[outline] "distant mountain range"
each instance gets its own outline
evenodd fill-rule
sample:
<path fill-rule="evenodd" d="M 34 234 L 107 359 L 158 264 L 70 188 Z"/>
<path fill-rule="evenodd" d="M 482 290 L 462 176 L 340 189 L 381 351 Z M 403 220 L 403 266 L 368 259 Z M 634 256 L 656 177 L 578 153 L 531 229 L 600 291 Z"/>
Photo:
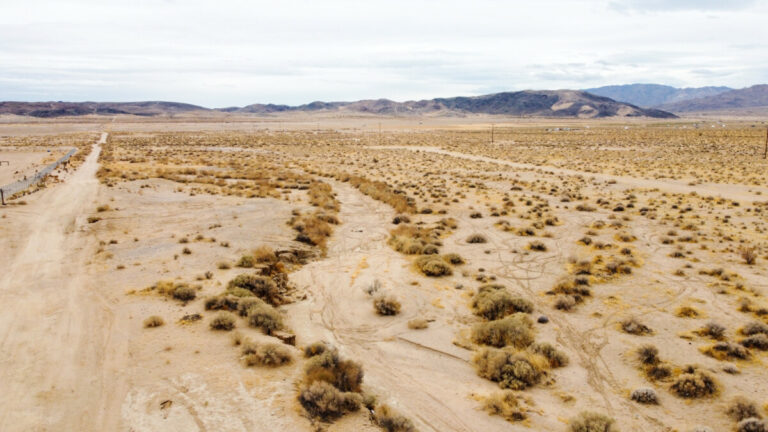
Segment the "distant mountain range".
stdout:
<path fill-rule="evenodd" d="M 632 104 L 643 107 L 658 107 L 683 101 L 704 97 L 714 96 L 734 89 L 727 87 L 674 88 L 670 86 L 655 84 L 629 84 L 625 85 L 616 85 L 587 89 L 583 91 L 597 95 L 608 97 L 615 100 Z"/>
<path fill-rule="evenodd" d="M 710 96 L 687 100 L 661 105 L 660 108 L 682 113 L 691 112 L 724 111 L 740 110 L 745 108 L 768 107 L 768 85 L 756 85 L 748 88 L 729 91 Z"/>
<path fill-rule="evenodd" d="M 118 103 L 80 102 L 0 102 L 0 114 L 11 114 L 46 118 L 63 116 L 132 114 L 142 116 L 174 115 L 184 113 L 214 113 L 269 114 L 289 112 L 334 112 L 352 114 L 395 115 L 447 115 L 486 114 L 531 117 L 579 118 L 634 117 L 675 118 L 674 114 L 656 109 L 646 109 L 609 98 L 575 90 L 537 91 L 505 92 L 473 97 L 439 98 L 419 101 L 397 102 L 385 99 L 344 102 L 315 102 L 298 106 L 266 104 L 255 104 L 242 107 L 231 107 L 214 110 L 194 105 L 171 102 L 124 102 Z"/>

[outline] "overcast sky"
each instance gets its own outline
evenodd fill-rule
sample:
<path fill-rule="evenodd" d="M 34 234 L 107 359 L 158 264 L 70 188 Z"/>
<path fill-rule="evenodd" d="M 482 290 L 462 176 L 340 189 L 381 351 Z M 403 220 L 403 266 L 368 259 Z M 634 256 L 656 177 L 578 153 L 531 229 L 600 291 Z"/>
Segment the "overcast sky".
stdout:
<path fill-rule="evenodd" d="M 560 1 L 448 0 L 317 0 L 313 1 L 197 0 L 23 0 L 0 0 L 0 100 L 136 101 L 141 100 L 173 100 L 215 107 L 264 103 L 302 104 L 316 100 L 333 101 L 384 97 L 400 101 L 446 96 L 475 95 L 508 90 L 577 88 L 640 82 L 687 86 L 724 85 L 739 87 L 768 82 L 768 0 L 564 0 Z"/>

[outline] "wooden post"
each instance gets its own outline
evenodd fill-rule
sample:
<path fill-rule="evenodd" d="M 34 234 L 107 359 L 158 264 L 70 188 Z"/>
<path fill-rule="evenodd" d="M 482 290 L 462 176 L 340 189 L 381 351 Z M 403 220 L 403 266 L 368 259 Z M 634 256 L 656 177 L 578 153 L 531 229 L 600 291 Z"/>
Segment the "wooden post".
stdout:
<path fill-rule="evenodd" d="M 1 201 L 3 206 L 5 206 L 6 205 L 4 199 L 4 192 L 1 188 L 0 191 L 0 201 Z"/>
<path fill-rule="evenodd" d="M 494 142 L 494 124 L 491 124 L 491 144 L 495 143 Z"/>
<path fill-rule="evenodd" d="M 766 140 L 764 152 L 764 159 L 768 159 L 768 127 L 766 130 Z"/>

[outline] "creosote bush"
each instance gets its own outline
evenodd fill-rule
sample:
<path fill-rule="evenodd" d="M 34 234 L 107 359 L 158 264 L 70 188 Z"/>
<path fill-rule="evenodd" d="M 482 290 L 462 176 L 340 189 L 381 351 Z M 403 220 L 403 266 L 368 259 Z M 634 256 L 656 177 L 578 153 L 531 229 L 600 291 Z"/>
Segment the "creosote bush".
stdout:
<path fill-rule="evenodd" d="M 521 390 L 534 385 L 538 383 L 549 364 L 548 360 L 541 355 L 523 351 L 521 352 L 508 348 L 503 349 L 483 348 L 474 356 L 473 361 L 479 376 L 498 383 L 501 388 L 516 390 Z"/>
<path fill-rule="evenodd" d="M 271 343 L 258 344 L 249 341 L 243 344 L 242 352 L 243 356 L 243 360 L 247 366 L 266 366 L 275 367 L 291 363 L 293 359 L 290 349 L 283 344 Z"/>
<path fill-rule="evenodd" d="M 273 305 L 281 305 L 282 299 L 277 286 L 271 278 L 265 276 L 246 274 L 241 274 L 229 281 L 227 287 L 229 291 L 238 288 L 247 290 L 251 292 L 256 296 Z"/>
<path fill-rule="evenodd" d="M 432 255 L 430 256 L 423 256 L 416 261 L 416 265 L 418 268 L 424 275 L 432 277 L 448 276 L 452 274 L 451 266 L 438 256 Z"/>
<path fill-rule="evenodd" d="M 313 349 L 305 349 L 305 356 L 309 355 L 304 372 L 304 377 L 299 396 L 300 403 L 311 416 L 326 419 L 332 419 L 359 409 L 363 399 L 360 393 L 363 376 L 362 368 L 360 364 L 350 360 L 342 359 L 335 348 L 324 344 L 315 343 L 310 345 Z"/>
<path fill-rule="evenodd" d="M 512 390 L 502 390 L 491 395 L 483 400 L 483 409 L 491 415 L 496 415 L 512 422 L 525 420 L 528 416 L 528 406 L 523 400 L 523 396 Z"/>
<path fill-rule="evenodd" d="M 331 420 L 342 416 L 348 413 L 359 410 L 362 403 L 362 397 L 359 393 L 341 391 L 332 385 L 324 381 L 315 381 L 300 390 L 299 401 L 303 408 L 308 412 L 310 416 L 320 418 L 324 420 Z"/>
<path fill-rule="evenodd" d="M 251 305 L 247 308 L 246 313 L 248 324 L 252 327 L 258 328 L 268 335 L 273 333 L 275 331 L 280 330 L 284 327 L 281 315 L 279 313 L 274 307 L 262 301 L 260 302 L 256 298 L 257 302 Z"/>
<path fill-rule="evenodd" d="M 475 314 L 488 320 L 496 320 L 516 312 L 529 313 L 533 311 L 533 303 L 521 297 L 514 296 L 505 289 L 504 285 L 492 284 L 488 284 L 480 287 L 472 300 L 472 307 Z"/>
<path fill-rule="evenodd" d="M 741 396 L 737 396 L 731 401 L 726 410 L 726 414 L 735 421 L 738 422 L 748 418 L 761 418 L 755 403 Z"/>
<path fill-rule="evenodd" d="M 714 378 L 705 372 L 693 370 L 687 373 L 681 374 L 675 381 L 671 387 L 671 389 L 677 396 L 690 399 L 710 396 L 715 394 L 719 390 Z"/>

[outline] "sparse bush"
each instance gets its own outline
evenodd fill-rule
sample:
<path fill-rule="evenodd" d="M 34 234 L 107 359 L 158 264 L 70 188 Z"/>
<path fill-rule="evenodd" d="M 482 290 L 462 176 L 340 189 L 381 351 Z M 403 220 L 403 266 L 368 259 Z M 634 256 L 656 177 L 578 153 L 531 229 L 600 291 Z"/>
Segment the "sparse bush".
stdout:
<path fill-rule="evenodd" d="M 258 344 L 250 342 L 244 344 L 242 349 L 243 359 L 247 366 L 268 366 L 275 367 L 290 363 L 293 359 L 290 349 L 281 344 L 274 343 Z"/>
<path fill-rule="evenodd" d="M 556 309 L 564 311 L 570 311 L 575 307 L 577 303 L 576 299 L 572 296 L 568 295 L 561 295 L 556 298 L 554 305 Z"/>
<path fill-rule="evenodd" d="M 656 393 L 654 389 L 650 388 L 641 388 L 633 391 L 630 396 L 633 401 L 644 404 L 658 404 L 658 398 Z"/>
<path fill-rule="evenodd" d="M 498 383 L 500 387 L 513 390 L 521 390 L 534 385 L 540 381 L 543 371 L 548 363 L 546 359 L 539 355 L 523 352 L 518 352 L 509 348 L 503 349 L 483 348 L 474 356 L 473 360 L 479 376 Z"/>
<path fill-rule="evenodd" d="M 362 396 L 353 392 L 343 392 L 327 382 L 321 381 L 315 381 L 303 388 L 300 392 L 299 397 L 299 401 L 303 408 L 313 417 L 317 417 L 326 420 L 337 418 L 347 413 L 359 410 L 362 402 Z"/>
<path fill-rule="evenodd" d="M 768 336 L 762 333 L 758 333 L 743 339 L 740 343 L 744 346 L 748 348 L 753 348 L 758 349 L 764 351 L 768 350 Z"/>
<path fill-rule="evenodd" d="M 253 257 L 257 263 L 273 263 L 279 261 L 273 249 L 266 245 L 262 245 L 253 251 Z"/>
<path fill-rule="evenodd" d="M 540 354 L 547 359 L 551 368 L 556 368 L 568 366 L 569 360 L 566 354 L 556 348 L 549 343 L 543 342 L 545 343 L 535 343 L 530 346 L 530 351 L 534 353 Z"/>
<path fill-rule="evenodd" d="M 621 326 L 622 330 L 629 334 L 638 335 L 646 335 L 654 333 L 650 328 L 640 322 L 635 318 L 628 318 L 621 322 Z"/>
<path fill-rule="evenodd" d="M 314 356 L 322 354 L 329 350 L 334 349 L 324 341 L 318 341 L 307 345 L 304 349 L 304 354 L 306 358 L 314 357 Z"/>
<path fill-rule="evenodd" d="M 756 404 L 743 397 L 737 396 L 730 403 L 726 410 L 726 414 L 735 421 L 738 422 L 748 418 L 760 418 L 760 416 Z"/>
<path fill-rule="evenodd" d="M 704 353 L 712 357 L 722 360 L 729 358 L 745 359 L 750 357 L 750 353 L 745 347 L 729 342 L 719 342 L 703 350 Z"/>
<path fill-rule="evenodd" d="M 746 336 L 749 336 L 757 334 L 763 334 L 768 335 L 768 325 L 756 321 L 750 323 L 746 325 L 741 329 L 741 333 Z"/>
<path fill-rule="evenodd" d="M 206 298 L 204 305 L 206 310 L 223 310 L 234 311 L 238 309 L 239 301 L 238 296 L 222 294 L 224 295 L 219 295 Z"/>
<path fill-rule="evenodd" d="M 725 327 L 715 322 L 708 322 L 699 332 L 700 335 L 708 336 L 714 339 L 718 340 L 722 339 L 725 333 L 726 329 Z"/>
<path fill-rule="evenodd" d="M 221 311 L 211 320 L 210 324 L 210 328 L 214 330 L 230 331 L 235 328 L 236 322 L 236 316 L 229 312 L 225 311 Z"/>
<path fill-rule="evenodd" d="M 309 359 L 305 369 L 305 383 L 310 384 L 316 381 L 323 381 L 327 382 L 343 392 L 360 392 L 360 388 L 363 378 L 363 372 L 362 367 L 359 363 L 349 360 L 342 360 L 335 349 L 329 349 L 322 353 L 314 356 Z"/>
<path fill-rule="evenodd" d="M 377 424 L 383 429 L 388 432 L 413 432 L 416 430 L 411 420 L 398 413 L 387 405 L 383 404 L 375 408 L 374 417 Z"/>
<path fill-rule="evenodd" d="M 768 431 L 768 427 L 766 426 L 765 422 L 757 418 L 748 418 L 739 422 L 737 426 L 737 432 L 764 432 Z"/>
<path fill-rule="evenodd" d="M 695 318 L 699 316 L 700 314 L 698 310 L 692 307 L 688 306 L 681 306 L 683 307 L 679 307 L 676 311 L 676 316 L 683 318 Z"/>
<path fill-rule="evenodd" d="M 229 281 L 228 285 L 228 289 L 239 288 L 245 289 L 252 292 L 256 296 L 269 303 L 272 305 L 279 305 L 282 301 L 278 288 L 274 281 L 270 278 L 263 276 L 246 274 L 242 274 Z"/>
<path fill-rule="evenodd" d="M 752 246 L 750 247 L 741 247 L 739 250 L 740 257 L 744 260 L 746 264 L 751 265 L 755 264 L 757 257 L 756 247 Z"/>
<path fill-rule="evenodd" d="M 379 295 L 374 299 L 373 303 L 376 313 L 380 315 L 387 316 L 395 315 L 399 314 L 401 309 L 401 305 L 399 301 L 394 297 L 390 295 Z"/>
<path fill-rule="evenodd" d="M 450 253 L 443 255 L 443 259 L 447 262 L 454 265 L 460 265 L 465 263 L 465 261 L 459 254 L 453 253 Z"/>
<path fill-rule="evenodd" d="M 246 268 L 250 268 L 254 267 L 255 263 L 255 259 L 253 256 L 249 255 L 243 255 L 238 261 L 236 264 L 237 267 Z"/>
<path fill-rule="evenodd" d="M 424 275 L 432 277 L 448 276 L 452 274 L 452 270 L 449 264 L 448 264 L 438 256 L 426 256 L 419 258 L 416 262 L 416 264 L 419 269 Z"/>
<path fill-rule="evenodd" d="M 248 323 L 251 327 L 259 328 L 267 334 L 271 334 L 275 331 L 283 328 L 282 318 L 278 311 L 270 305 L 263 302 L 259 302 L 250 306 L 246 311 Z"/>
<path fill-rule="evenodd" d="M 543 252 L 547 251 L 547 247 L 546 246 L 543 242 L 539 241 L 533 241 L 528 244 L 528 249 L 534 251 L 538 251 Z"/>
<path fill-rule="evenodd" d="M 618 432 L 615 426 L 615 422 L 613 419 L 601 414 L 592 412 L 581 412 L 578 416 L 570 421 L 570 432 Z"/>
<path fill-rule="evenodd" d="M 494 320 L 502 318 L 514 312 L 520 312 L 529 313 L 533 311 L 533 305 L 530 301 L 520 297 L 513 296 L 502 285 L 482 285 L 471 301 L 475 314 L 489 320 Z"/>
<path fill-rule="evenodd" d="M 473 326 L 472 331 L 472 338 L 476 343 L 498 347 L 511 346 L 522 348 L 529 346 L 534 340 L 534 338 L 531 320 L 524 313 L 516 313 L 501 319 L 483 323 L 479 323 Z"/>
<path fill-rule="evenodd" d="M 174 288 L 171 295 L 175 299 L 186 302 L 196 299 L 196 290 L 189 286 L 182 284 L 175 287 Z"/>
<path fill-rule="evenodd" d="M 693 371 L 690 373 L 684 373 L 677 378 L 671 387 L 671 390 L 680 397 L 687 398 L 700 398 L 713 395 L 717 392 L 717 385 L 714 379 L 708 374 L 702 371 Z"/>
<path fill-rule="evenodd" d="M 466 241 L 471 244 L 479 244 L 486 243 L 487 241 L 486 237 L 480 234 L 474 234 L 470 236 L 469 236 Z"/>
<path fill-rule="evenodd" d="M 642 364 L 647 365 L 652 365 L 657 363 L 660 361 L 658 355 L 658 350 L 654 345 L 647 344 L 640 347 L 637 351 L 638 358 Z"/>
<path fill-rule="evenodd" d="M 145 328 L 152 328 L 159 327 L 163 325 L 164 325 L 164 321 L 162 317 L 155 315 L 153 315 L 144 320 L 143 324 Z"/>

